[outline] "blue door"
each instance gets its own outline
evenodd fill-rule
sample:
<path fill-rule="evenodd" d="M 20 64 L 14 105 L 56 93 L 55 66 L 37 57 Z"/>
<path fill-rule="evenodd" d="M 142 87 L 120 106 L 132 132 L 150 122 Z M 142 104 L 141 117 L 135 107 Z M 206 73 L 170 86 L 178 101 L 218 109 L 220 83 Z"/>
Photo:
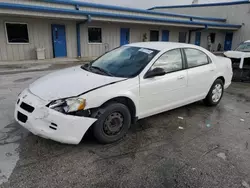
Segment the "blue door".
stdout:
<path fill-rule="evenodd" d="M 201 34 L 201 32 L 196 32 L 195 37 L 195 45 L 200 46 Z"/>
<path fill-rule="evenodd" d="M 121 28 L 120 33 L 120 44 L 121 46 L 127 44 L 129 44 L 130 34 L 130 29 L 128 28 Z"/>
<path fill-rule="evenodd" d="M 54 57 L 65 57 L 67 56 L 66 41 L 66 37 L 65 26 L 63 25 L 59 25 L 53 24 L 52 27 L 52 39 L 53 47 Z"/>
<path fill-rule="evenodd" d="M 162 30 L 162 41 L 169 41 L 169 31 L 167 30 Z"/>
<path fill-rule="evenodd" d="M 228 51 L 231 50 L 232 45 L 233 33 L 226 33 L 224 47 L 224 51 Z"/>

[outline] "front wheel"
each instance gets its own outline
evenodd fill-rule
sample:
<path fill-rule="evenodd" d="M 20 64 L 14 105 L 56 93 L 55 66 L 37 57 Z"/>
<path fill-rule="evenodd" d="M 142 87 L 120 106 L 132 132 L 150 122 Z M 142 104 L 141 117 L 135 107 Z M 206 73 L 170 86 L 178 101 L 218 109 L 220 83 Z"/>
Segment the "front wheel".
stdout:
<path fill-rule="evenodd" d="M 131 115 L 129 109 L 124 104 L 118 103 L 110 103 L 103 107 L 98 110 L 95 116 L 98 120 L 95 122 L 93 130 L 94 131 L 94 135 L 98 141 L 105 144 L 114 142 L 123 138 L 126 133 L 127 133 L 129 128 L 131 124 Z"/>
<path fill-rule="evenodd" d="M 223 95 L 224 89 L 224 85 L 222 80 L 221 79 L 217 79 L 213 84 L 211 88 L 210 89 L 208 94 L 204 100 L 205 104 L 209 106 L 216 106 L 220 101 Z"/>

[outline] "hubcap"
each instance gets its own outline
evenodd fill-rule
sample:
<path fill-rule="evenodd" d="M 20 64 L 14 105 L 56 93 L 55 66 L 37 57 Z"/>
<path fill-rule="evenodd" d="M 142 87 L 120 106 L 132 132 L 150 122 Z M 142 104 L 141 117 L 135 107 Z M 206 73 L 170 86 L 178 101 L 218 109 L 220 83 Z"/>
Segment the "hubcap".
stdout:
<path fill-rule="evenodd" d="M 213 90 L 212 91 L 212 101 L 215 103 L 219 101 L 222 95 L 222 85 L 220 84 L 216 84 Z"/>
<path fill-rule="evenodd" d="M 117 112 L 114 112 L 108 116 L 104 122 L 104 128 L 103 126 L 104 132 L 104 133 L 110 136 L 113 136 L 119 134 L 123 126 L 123 123 L 124 119 L 121 113 Z"/>

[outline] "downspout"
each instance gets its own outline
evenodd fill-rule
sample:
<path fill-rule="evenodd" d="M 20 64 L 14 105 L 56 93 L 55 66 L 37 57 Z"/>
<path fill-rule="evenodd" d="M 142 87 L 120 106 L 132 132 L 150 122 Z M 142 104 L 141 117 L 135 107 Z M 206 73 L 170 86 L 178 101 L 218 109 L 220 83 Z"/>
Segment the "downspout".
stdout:
<path fill-rule="evenodd" d="M 77 44 L 77 54 L 78 58 L 79 58 L 83 57 L 81 55 L 81 29 L 80 29 L 82 24 L 90 23 L 91 21 L 91 16 L 89 15 L 88 14 L 87 18 L 88 19 L 81 22 L 77 22 L 76 24 L 76 28 Z"/>

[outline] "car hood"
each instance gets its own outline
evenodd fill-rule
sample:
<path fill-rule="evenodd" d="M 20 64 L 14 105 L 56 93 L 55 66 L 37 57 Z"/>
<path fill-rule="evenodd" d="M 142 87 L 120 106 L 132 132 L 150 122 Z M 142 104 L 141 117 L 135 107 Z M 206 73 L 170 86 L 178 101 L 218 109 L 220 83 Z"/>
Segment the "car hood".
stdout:
<path fill-rule="evenodd" d="M 45 76 L 40 78 L 33 83 L 29 86 L 29 90 L 35 95 L 44 100 L 50 101 L 58 99 L 70 97 L 79 95 L 90 90 L 107 85 L 113 83 L 124 80 L 124 78 L 105 76 L 93 73 L 83 70 L 80 66 L 76 66 L 51 73 Z"/>
<path fill-rule="evenodd" d="M 237 58 L 248 57 L 246 58 L 250 57 L 250 52 L 246 52 L 234 51 L 228 51 L 224 53 L 225 56 L 231 58 Z"/>

